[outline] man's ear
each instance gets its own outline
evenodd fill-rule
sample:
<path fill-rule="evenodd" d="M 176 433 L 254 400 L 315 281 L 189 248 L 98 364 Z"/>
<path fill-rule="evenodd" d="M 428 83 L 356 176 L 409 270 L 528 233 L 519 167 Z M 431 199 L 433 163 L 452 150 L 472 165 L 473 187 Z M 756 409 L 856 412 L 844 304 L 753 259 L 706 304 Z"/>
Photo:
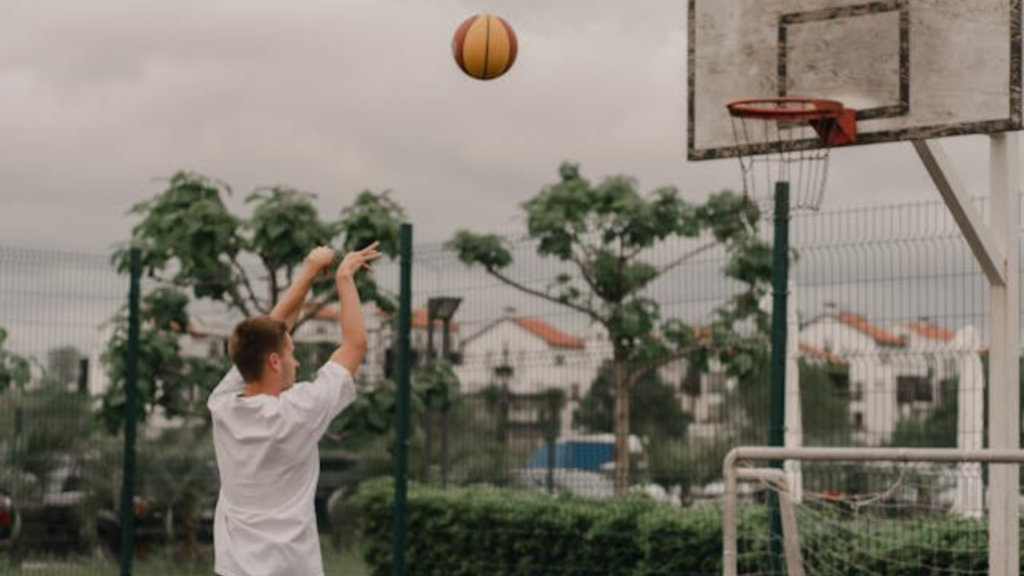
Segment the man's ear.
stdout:
<path fill-rule="evenodd" d="M 281 373 L 281 356 L 275 352 L 271 352 L 267 358 L 267 364 L 270 368 L 270 369 L 276 373 Z"/>

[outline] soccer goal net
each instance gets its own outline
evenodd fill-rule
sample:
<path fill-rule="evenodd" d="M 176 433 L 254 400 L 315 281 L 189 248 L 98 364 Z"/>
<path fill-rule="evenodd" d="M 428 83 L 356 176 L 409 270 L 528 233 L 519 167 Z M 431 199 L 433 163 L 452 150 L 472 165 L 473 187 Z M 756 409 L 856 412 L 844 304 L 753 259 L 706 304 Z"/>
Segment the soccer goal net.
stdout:
<path fill-rule="evenodd" d="M 725 500 L 723 504 L 723 575 L 728 576 L 774 574 L 803 575 L 960 575 L 989 574 L 989 547 L 989 531 L 988 478 L 995 464 L 1012 465 L 1024 462 L 1024 451 L 996 450 L 841 448 L 750 448 L 736 448 L 725 458 Z M 785 468 L 771 466 L 785 459 Z M 1019 522 L 1019 510 L 1012 515 Z"/>

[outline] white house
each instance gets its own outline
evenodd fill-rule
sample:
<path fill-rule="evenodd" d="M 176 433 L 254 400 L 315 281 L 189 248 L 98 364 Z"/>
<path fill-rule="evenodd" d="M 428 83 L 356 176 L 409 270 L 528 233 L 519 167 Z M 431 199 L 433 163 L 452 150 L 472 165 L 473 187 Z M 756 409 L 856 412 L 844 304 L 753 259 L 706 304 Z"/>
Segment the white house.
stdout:
<path fill-rule="evenodd" d="M 491 386 L 505 387 L 509 395 L 509 427 L 511 440 L 521 440 L 526 443 L 538 441 L 542 437 L 547 395 L 552 390 L 563 391 L 566 401 L 561 411 L 559 437 L 571 435 L 573 414 L 596 376 L 601 359 L 590 353 L 587 340 L 568 334 L 542 319 L 506 316 L 484 327 L 461 341 L 462 363 L 454 368 L 461 382 L 464 394 L 476 394 Z"/>
<path fill-rule="evenodd" d="M 736 432 L 736 426 L 732 424 L 727 403 L 728 395 L 737 388 L 737 379 L 727 377 L 723 366 L 717 361 L 712 361 L 707 372 L 692 369 L 687 361 L 681 360 L 667 365 L 659 370 L 659 375 L 663 382 L 672 385 L 677 392 L 681 407 L 691 418 L 687 431 L 688 438 L 699 440 L 719 440 L 725 438 L 727 433 Z"/>
<path fill-rule="evenodd" d="M 955 375 L 956 360 L 949 345 L 954 335 L 951 331 L 924 321 L 883 328 L 854 313 L 830 310 L 812 320 L 800 330 L 801 346 L 819 356 L 824 355 L 839 359 L 849 365 L 850 393 L 850 416 L 856 440 L 869 445 L 880 445 L 891 439 L 897 421 L 902 418 L 925 413 L 933 408 L 939 399 L 941 380 Z"/>

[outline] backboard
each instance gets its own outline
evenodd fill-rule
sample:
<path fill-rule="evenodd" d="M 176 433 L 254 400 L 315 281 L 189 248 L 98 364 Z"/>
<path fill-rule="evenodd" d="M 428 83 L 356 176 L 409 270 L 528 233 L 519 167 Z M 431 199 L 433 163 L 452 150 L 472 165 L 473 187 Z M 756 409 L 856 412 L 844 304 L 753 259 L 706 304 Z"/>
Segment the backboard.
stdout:
<path fill-rule="evenodd" d="M 688 157 L 693 161 L 741 155 L 751 152 L 737 145 L 726 104 L 738 99 L 793 96 L 834 99 L 857 111 L 857 145 L 966 134 L 1002 132 L 1021 129 L 1021 0 L 689 0 Z M 800 145 L 809 149 L 820 145 L 810 138 Z"/>

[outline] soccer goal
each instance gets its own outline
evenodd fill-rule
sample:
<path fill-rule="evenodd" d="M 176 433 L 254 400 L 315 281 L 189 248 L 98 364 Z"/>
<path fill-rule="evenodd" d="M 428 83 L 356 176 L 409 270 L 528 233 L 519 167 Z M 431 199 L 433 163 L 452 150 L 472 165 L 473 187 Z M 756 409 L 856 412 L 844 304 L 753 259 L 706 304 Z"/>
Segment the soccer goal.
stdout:
<path fill-rule="evenodd" d="M 770 574 L 773 565 L 790 576 L 819 575 L 915 575 L 988 574 L 990 553 L 1003 554 L 1009 544 L 988 521 L 989 510 L 1005 499 L 987 491 L 986 482 L 992 466 L 1024 464 L 1024 450 L 903 449 L 899 448 L 789 448 L 739 447 L 727 454 L 724 465 L 725 495 L 723 506 L 723 575 Z M 785 460 L 791 463 L 785 470 L 768 464 Z M 778 506 L 774 529 L 772 508 Z"/>

